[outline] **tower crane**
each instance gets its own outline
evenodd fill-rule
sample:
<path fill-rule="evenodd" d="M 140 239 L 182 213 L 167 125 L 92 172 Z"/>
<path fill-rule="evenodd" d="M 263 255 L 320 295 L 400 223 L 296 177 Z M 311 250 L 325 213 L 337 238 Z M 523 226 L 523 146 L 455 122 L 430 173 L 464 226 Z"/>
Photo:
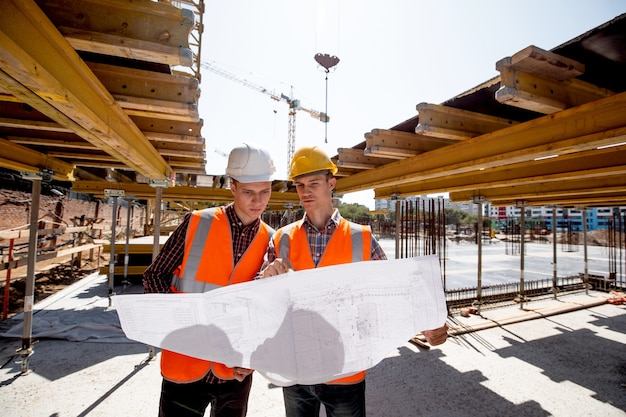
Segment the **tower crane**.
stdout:
<path fill-rule="evenodd" d="M 268 96 L 273 100 L 286 102 L 289 105 L 287 162 L 288 166 L 293 157 L 295 150 L 296 120 L 296 115 L 297 111 L 303 111 L 307 113 L 312 117 L 319 120 L 324 123 L 328 123 L 330 119 L 326 113 L 304 107 L 300 104 L 300 100 L 293 98 L 291 93 L 289 97 L 283 93 L 277 94 L 262 86 L 248 80 L 239 78 L 233 74 L 219 67 L 212 63 L 202 61 L 200 66 L 214 73 L 241 84 Z"/>

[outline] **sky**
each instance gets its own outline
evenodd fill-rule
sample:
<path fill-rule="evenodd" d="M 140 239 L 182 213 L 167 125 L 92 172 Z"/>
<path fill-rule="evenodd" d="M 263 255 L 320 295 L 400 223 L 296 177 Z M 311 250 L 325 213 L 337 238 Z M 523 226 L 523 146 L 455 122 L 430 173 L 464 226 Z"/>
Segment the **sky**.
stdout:
<path fill-rule="evenodd" d="M 472 1 L 458 0 L 205 0 L 204 29 L 200 58 L 204 63 L 232 74 L 236 78 L 260 86 L 277 95 L 283 94 L 300 101 L 302 107 L 327 113 L 331 120 L 326 125 L 302 110 L 296 113 L 295 147 L 318 146 L 330 156 L 338 155 L 337 148 L 350 148 L 364 140 L 364 135 L 374 129 L 388 129 L 417 115 L 416 104 L 423 102 L 439 104 L 498 75 L 494 63 L 531 45 L 550 50 L 626 12 L 626 0 L 476 0 Z M 277 178 L 286 180 L 288 167 L 288 103 L 276 100 L 242 82 L 237 82 L 203 68 L 199 109 L 203 124 L 202 133 L 206 142 L 207 174 L 223 175 L 228 153 L 235 145 L 245 142 L 257 143 L 270 151 L 277 167 Z M 359 203 L 374 209 L 373 190 L 344 194 L 343 203 Z M 328 74 L 313 60 L 317 52 L 338 57 L 340 61 Z"/>

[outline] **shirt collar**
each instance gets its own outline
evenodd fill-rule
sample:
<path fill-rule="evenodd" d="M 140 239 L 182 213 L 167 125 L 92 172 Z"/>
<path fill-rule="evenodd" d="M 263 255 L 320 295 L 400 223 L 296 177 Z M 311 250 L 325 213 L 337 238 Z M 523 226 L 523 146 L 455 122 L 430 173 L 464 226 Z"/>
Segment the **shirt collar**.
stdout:
<path fill-rule="evenodd" d="M 326 227 L 328 227 L 332 225 L 336 228 L 339 224 L 342 217 L 338 209 L 335 208 L 330 218 L 326 223 Z M 305 213 L 302 220 L 303 220 L 303 224 L 305 224 L 309 226 L 310 227 L 315 228 L 315 227 L 308 219 L 306 212 Z"/>
<path fill-rule="evenodd" d="M 260 220 L 258 217 L 255 221 L 248 225 L 244 225 L 237 215 L 232 202 L 225 207 L 225 211 L 227 215 L 230 224 L 238 227 L 242 229 L 245 228 L 252 228 L 256 227 L 260 224 Z"/>

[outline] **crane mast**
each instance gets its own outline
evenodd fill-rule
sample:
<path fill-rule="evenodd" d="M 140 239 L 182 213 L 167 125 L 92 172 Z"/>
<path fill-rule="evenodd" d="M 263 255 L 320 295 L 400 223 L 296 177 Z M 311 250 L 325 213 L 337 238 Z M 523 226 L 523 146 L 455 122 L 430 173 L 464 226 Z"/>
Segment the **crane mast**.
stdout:
<path fill-rule="evenodd" d="M 275 101 L 282 101 L 287 103 L 289 107 L 288 120 L 288 133 L 287 156 L 287 162 L 288 166 L 295 152 L 296 128 L 296 115 L 297 111 L 303 111 L 307 113 L 312 117 L 324 123 L 328 123 L 330 119 L 326 113 L 304 107 L 300 105 L 300 100 L 292 98 L 293 94 L 289 96 L 282 93 L 277 94 L 260 85 L 246 79 L 242 79 L 212 63 L 201 61 L 201 67 L 230 80 L 241 84 L 268 96 Z"/>

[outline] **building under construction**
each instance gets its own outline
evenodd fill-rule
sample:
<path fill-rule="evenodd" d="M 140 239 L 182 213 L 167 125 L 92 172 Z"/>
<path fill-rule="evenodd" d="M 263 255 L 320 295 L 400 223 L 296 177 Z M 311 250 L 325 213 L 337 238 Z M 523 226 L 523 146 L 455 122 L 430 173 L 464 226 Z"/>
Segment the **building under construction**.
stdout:
<path fill-rule="evenodd" d="M 605 372 L 611 384 L 591 378 L 577 351 L 564 348 L 566 359 L 556 355 L 555 360 L 581 366 L 581 373 L 563 374 L 561 381 L 572 382 L 598 394 L 602 415 L 620 415 L 626 410 L 623 354 L 624 335 L 622 302 L 626 265 L 625 212 L 618 210 L 611 216 L 604 243 L 608 259 L 605 271 L 589 271 L 586 209 L 626 207 L 626 13 L 548 51 L 532 45 L 486 65 L 495 65 L 499 75 L 444 102 L 417 104 L 417 115 L 388 128 L 370 128 L 363 141 L 339 150 L 332 158 L 338 167 L 337 194 L 373 189 L 377 198 L 397 201 L 389 219 L 370 217 L 372 229 L 394 237 L 396 258 L 438 254 L 445 281 L 451 239 L 462 239 L 460 231 L 447 229 L 442 199 L 413 201 L 405 198 L 447 192 L 453 202 L 470 202 L 479 214 L 469 240 L 476 250 L 471 270 L 476 285 L 447 292 L 450 333 L 462 345 L 492 353 L 500 348 L 496 331 L 526 320 L 545 317 L 565 311 L 586 310 L 575 317 L 586 323 L 603 322 L 591 327 L 567 321 L 545 330 L 548 334 L 566 328 L 593 341 L 584 346 L 586 360 L 603 355 L 613 368 Z M 0 167 L 4 178 L 30 186 L 22 200 L 8 199 L 3 205 L 17 204 L 23 220 L 1 231 L 2 263 L 9 284 L 12 270 L 26 263 L 26 298 L 32 300 L 39 260 L 69 255 L 73 261 L 109 254 L 109 265 L 87 284 L 106 288 L 104 299 L 115 293 L 121 275 L 141 273 L 185 212 L 232 200 L 226 176 L 206 171 L 206 147 L 198 108 L 202 63 L 203 1 L 95 0 L 4 0 L 0 17 Z M 5 354 L 8 364 L 0 391 L 18 390 L 29 369 L 33 347 L 33 308 L 24 310 L 22 343 L 16 354 Z M 498 239 L 519 264 L 516 279 L 501 286 L 483 284 L 483 247 Z M 276 227 L 294 220 L 300 203 L 291 181 L 274 180 L 266 219 Z M 530 280 L 525 263 L 526 245 L 544 240 L 555 270 L 544 280 Z M 582 231 L 551 219 L 552 228 L 528 222 L 529 208 L 540 207 L 580 210 Z M 506 392 L 511 398 L 520 393 L 525 408 L 511 399 L 492 415 L 557 415 L 531 403 L 534 395 L 547 403 L 542 393 Z M 484 216 L 484 205 L 520 207 L 519 217 L 506 219 L 497 234 Z M 584 268 L 575 275 L 559 276 L 559 250 L 578 253 Z M 68 408 L 86 416 L 117 390 L 113 386 L 85 409 Z M 511 348 L 530 341 L 534 334 L 523 326 L 510 342 Z M 367 388 L 389 384 L 388 365 Z M 121 385 L 143 369 L 143 364 L 119 377 Z M 493 394 L 477 389 L 475 396 L 490 404 Z M 93 362 L 106 362 L 109 354 L 95 352 Z M 507 382 L 486 371 L 496 386 Z M 429 350 L 417 335 L 413 343 L 420 349 Z M 410 362 L 405 346 L 398 363 Z M 534 308 L 546 300 L 553 302 L 549 307 Z M 143 237 L 140 243 L 130 242 L 134 235 Z M 546 375 L 533 375 L 538 385 Z M 569 396 L 579 391 L 563 386 Z M 534 357 L 515 352 L 531 363 Z M 143 261 L 128 263 L 133 254 Z M 504 319 L 492 306 L 507 312 Z M 69 209 L 69 199 L 81 202 Z"/>

